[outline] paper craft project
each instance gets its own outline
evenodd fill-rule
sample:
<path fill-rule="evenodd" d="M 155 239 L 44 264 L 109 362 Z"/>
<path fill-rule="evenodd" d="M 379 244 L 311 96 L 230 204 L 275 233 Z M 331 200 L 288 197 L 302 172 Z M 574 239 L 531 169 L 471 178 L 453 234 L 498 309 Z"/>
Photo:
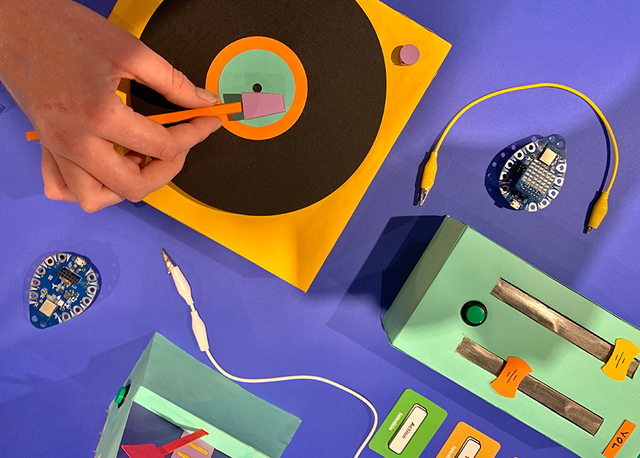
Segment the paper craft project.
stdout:
<path fill-rule="evenodd" d="M 188 3 L 172 0 L 118 0 L 109 20 L 135 35 L 187 75 L 194 82 L 220 95 L 223 104 L 237 102 L 242 92 L 283 93 L 286 112 L 248 121 L 232 115 L 222 116 L 224 128 L 191 150 L 184 168 L 172 183 L 147 197 L 146 202 L 306 292 L 445 57 L 451 46 L 428 30 L 376 0 L 338 0 L 330 2 L 295 3 L 278 0 L 250 0 L 224 3 L 201 0 Z M 129 102 L 135 110 L 147 115 L 177 110 L 159 96 L 133 82 Z M 391 59 L 396 48 L 412 44 L 419 52 L 419 58 L 410 66 Z M 408 62 L 417 58 L 409 46 L 406 53 Z M 224 31 L 215 25 L 224 16 Z"/>
<path fill-rule="evenodd" d="M 163 448 L 167 449 L 167 445 L 191 434 L 136 403 L 132 403 L 122 437 L 121 444 L 127 444 L 120 447 L 117 458 L 131 458 L 124 448 L 139 445 L 153 445 L 157 449 Z M 179 447 L 170 454 L 164 458 L 232 458 L 201 439 L 195 439 L 187 444 Z M 117 396 L 115 402 L 119 403 Z"/>
<path fill-rule="evenodd" d="M 496 393 L 506 398 L 515 398 L 516 390 L 523 393 L 590 434 L 595 435 L 602 425 L 604 419 L 600 416 L 536 378 L 529 375 L 531 368 L 527 365 L 519 376 L 513 369 L 514 362 L 524 363 L 520 358 L 508 357 L 507 361 L 487 350 L 468 338 L 463 337 L 461 344 L 457 347 L 455 352 L 469 361 L 497 377 L 491 384 Z M 514 372 L 517 379 L 513 380 Z"/>
<path fill-rule="evenodd" d="M 170 458 L 231 458 L 200 439 L 196 439 L 181 447 L 180 447 L 173 452 Z M 187 436 L 188 432 L 184 432 L 183 437 Z"/>
<path fill-rule="evenodd" d="M 158 447 L 153 444 L 126 445 L 122 445 L 122 448 L 130 458 L 162 458 L 166 455 L 192 443 L 196 440 L 209 434 L 205 431 L 201 429 L 179 439 L 160 447 Z"/>
<path fill-rule="evenodd" d="M 383 422 L 369 444 L 369 448 L 375 451 L 386 458 L 418 458 L 448 415 L 443 409 L 412 390 L 406 389 L 403 393 Z"/>
<path fill-rule="evenodd" d="M 632 423 L 627 420 L 625 420 L 612 439 L 602 454 L 607 458 L 615 458 L 619 452 L 625 444 L 627 440 L 636 429 L 636 425 Z"/>
<path fill-rule="evenodd" d="M 634 358 L 640 353 L 640 349 L 634 343 L 624 339 L 616 339 L 615 346 L 606 362 L 605 366 L 602 367 L 603 372 L 612 380 L 625 381 L 629 373 L 633 376 L 638 366 L 638 360 Z"/>
<path fill-rule="evenodd" d="M 159 448 L 182 437 L 185 431 L 179 427 L 162 417 L 152 412 L 134 401 L 127 415 L 126 421 L 120 442 L 121 446 L 118 450 L 117 454 L 117 458 L 130 458 L 121 445 L 153 444 Z M 124 399 L 128 394 L 125 386 L 124 392 L 120 390 L 114 401 L 117 405 L 122 405 Z"/>
<path fill-rule="evenodd" d="M 456 426 L 439 453 L 436 458 L 494 458 L 500 449 L 500 444 L 494 440 L 472 427 L 460 421 Z"/>
<path fill-rule="evenodd" d="M 588 330 L 564 316 L 545 304 L 505 280 L 500 278 L 492 290 L 491 295 L 524 314 L 552 332 L 565 339 L 600 360 L 606 363 L 602 368 L 603 372 L 613 380 L 624 381 L 626 377 L 633 378 L 639 364 L 638 360 L 634 358 L 640 351 L 633 343 L 625 339 L 616 339 L 615 347 L 599 336 Z"/>
<path fill-rule="evenodd" d="M 413 65 L 419 60 L 420 56 L 420 52 L 418 48 L 413 45 L 409 44 L 402 47 L 399 51 L 399 58 L 400 62 L 404 65 Z"/>
<path fill-rule="evenodd" d="M 145 453 L 144 458 L 156 457 L 158 453 L 175 451 L 165 444 L 171 442 L 179 448 L 189 441 L 173 442 L 181 436 L 172 437 L 176 430 L 195 431 L 202 429 L 209 434 L 200 438 L 221 453 L 214 454 L 212 458 L 279 458 L 292 438 L 300 423 L 299 419 L 258 398 L 184 352 L 161 335 L 156 333 L 123 385 L 116 398 L 109 407 L 107 420 L 96 451 L 96 458 L 117 458 L 122 445 L 133 446 L 128 450 Z M 162 431 L 162 437 L 145 437 L 149 429 Z M 136 434 L 126 435 L 126 429 L 137 428 Z M 133 443 L 131 438 L 141 438 L 143 442 Z M 201 458 L 196 455 L 188 458 Z"/>
<path fill-rule="evenodd" d="M 243 119 L 250 120 L 284 112 L 284 98 L 282 94 L 250 93 L 243 92 L 241 95 L 241 102 L 235 102 L 223 104 L 218 104 L 211 107 L 196 109 L 179 111 L 175 112 L 149 116 L 149 118 L 161 124 L 170 124 L 188 120 L 201 116 L 221 116 L 242 113 Z"/>
<path fill-rule="evenodd" d="M 155 115 L 148 116 L 148 118 L 159 123 L 164 125 L 177 123 L 190 120 L 197 117 L 204 116 L 218 116 L 238 114 L 242 114 L 242 119 L 249 120 L 273 115 L 285 111 L 284 104 L 283 94 L 245 93 L 241 93 L 241 102 L 235 102 L 223 104 L 217 104 L 211 107 L 187 110 L 183 110 Z M 26 137 L 28 141 L 32 141 L 39 140 L 38 134 L 34 131 L 26 131 Z"/>
<path fill-rule="evenodd" d="M 521 382 L 532 370 L 528 364 L 520 358 L 509 356 L 506 363 L 497 377 L 491 384 L 492 387 L 499 395 L 510 398 L 514 398 Z"/>
<path fill-rule="evenodd" d="M 408 354 L 583 457 L 601 457 L 608 446 L 616 451 L 618 457 L 637 458 L 640 453 L 640 436 L 627 426 L 640 423 L 640 382 L 637 370 L 636 348 L 640 340 L 640 330 L 568 288 L 462 223 L 447 216 L 383 319 L 385 329 L 393 346 Z M 502 389 L 507 385 L 518 389 L 513 398 L 505 397 L 509 392 Z M 508 367 L 509 358 L 524 361 L 527 365 Z M 611 364 L 618 366 L 616 375 L 602 369 Z M 624 434 L 617 432 L 625 424 Z M 520 378 L 508 381 L 515 374 Z"/>

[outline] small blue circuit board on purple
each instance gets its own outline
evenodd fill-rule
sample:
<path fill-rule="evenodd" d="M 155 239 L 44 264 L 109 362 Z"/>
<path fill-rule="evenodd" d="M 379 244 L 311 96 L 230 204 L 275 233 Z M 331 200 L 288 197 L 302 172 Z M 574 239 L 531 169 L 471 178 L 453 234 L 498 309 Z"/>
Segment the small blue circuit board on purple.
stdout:
<path fill-rule="evenodd" d="M 28 295 L 30 321 L 37 329 L 44 329 L 68 321 L 84 312 L 96 300 L 100 287 L 100 279 L 96 268 L 85 258 L 73 253 L 61 252 L 54 255 L 48 256 L 36 269 L 30 281 Z"/>
<path fill-rule="evenodd" d="M 516 151 L 506 162 L 499 176 L 499 187 L 503 196 L 513 209 L 534 212 L 546 207 L 557 197 L 564 182 L 567 164 L 566 157 L 566 142 L 562 136 L 555 134 L 531 142 Z"/>

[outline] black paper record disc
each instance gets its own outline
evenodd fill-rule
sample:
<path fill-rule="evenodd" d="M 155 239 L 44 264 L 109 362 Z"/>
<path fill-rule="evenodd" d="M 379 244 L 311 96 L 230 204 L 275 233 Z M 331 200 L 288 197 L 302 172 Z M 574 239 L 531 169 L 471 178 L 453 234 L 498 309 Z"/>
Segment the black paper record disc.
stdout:
<path fill-rule="evenodd" d="M 386 94 L 386 76 L 384 60 L 377 35 L 366 15 L 355 0 L 332 0 L 328 2 L 301 2 L 297 0 L 244 0 L 233 2 L 198 0 L 165 0 L 155 12 L 142 33 L 141 40 L 166 59 L 198 86 L 204 86 L 210 64 L 227 45 L 246 37 L 263 36 L 279 41 L 292 50 L 302 63 L 307 77 L 308 93 L 304 110 L 298 120 L 286 132 L 267 140 L 249 140 L 222 129 L 191 149 L 183 169 L 172 181 L 183 192 L 206 205 L 233 213 L 249 215 L 277 215 L 301 209 L 321 200 L 340 187 L 356 170 L 366 157 L 374 142 L 382 120 Z M 132 83 L 132 107 L 146 116 L 167 110 L 166 101 L 160 100 L 150 90 Z M 260 74 L 261 68 L 248 69 L 246 92 L 257 91 L 270 75 Z"/>

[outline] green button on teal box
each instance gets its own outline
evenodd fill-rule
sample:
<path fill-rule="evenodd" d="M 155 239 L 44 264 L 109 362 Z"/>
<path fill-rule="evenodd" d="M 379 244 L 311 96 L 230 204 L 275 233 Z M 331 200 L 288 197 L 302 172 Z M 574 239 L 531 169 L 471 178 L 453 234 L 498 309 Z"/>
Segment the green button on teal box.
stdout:
<path fill-rule="evenodd" d="M 603 371 L 604 362 L 490 294 L 501 278 L 612 345 L 620 338 L 640 345 L 640 331 L 636 328 L 526 262 L 463 223 L 447 216 L 382 320 L 392 345 L 549 437 L 584 458 L 601 458 L 603 452 L 625 420 L 640 426 L 640 371 L 622 381 L 612 380 Z M 465 337 L 505 361 L 511 356 L 524 360 L 532 369 L 531 376 L 604 419 L 595 434 L 591 434 L 539 402 L 518 390 L 514 399 L 500 396 L 490 385 L 496 376 L 455 352 Z M 640 451 L 640 429 L 636 429 L 619 450 L 616 458 L 637 458 Z"/>

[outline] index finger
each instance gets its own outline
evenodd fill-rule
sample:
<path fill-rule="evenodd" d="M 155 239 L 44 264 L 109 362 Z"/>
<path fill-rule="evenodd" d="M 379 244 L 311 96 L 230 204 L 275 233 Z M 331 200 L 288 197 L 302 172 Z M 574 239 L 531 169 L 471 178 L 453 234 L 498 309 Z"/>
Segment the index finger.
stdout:
<path fill-rule="evenodd" d="M 213 105 L 217 102 L 218 96 L 204 89 L 196 87 L 186 76 L 165 59 L 154 51 L 141 41 L 127 33 L 123 33 L 119 36 L 122 40 L 119 46 L 112 48 L 113 54 L 113 61 L 118 63 L 119 73 L 124 73 L 123 77 L 134 80 L 154 90 L 165 97 L 169 101 L 177 105 L 189 108 L 199 108 Z"/>
<path fill-rule="evenodd" d="M 124 190 L 120 195 L 131 201 L 136 202 L 140 201 L 153 192 L 161 188 L 171 181 L 183 167 L 186 158 L 187 152 L 177 155 L 172 161 L 156 160 L 151 161 L 142 168 L 138 168 L 139 172 L 139 176 L 136 182 L 130 187 Z"/>

